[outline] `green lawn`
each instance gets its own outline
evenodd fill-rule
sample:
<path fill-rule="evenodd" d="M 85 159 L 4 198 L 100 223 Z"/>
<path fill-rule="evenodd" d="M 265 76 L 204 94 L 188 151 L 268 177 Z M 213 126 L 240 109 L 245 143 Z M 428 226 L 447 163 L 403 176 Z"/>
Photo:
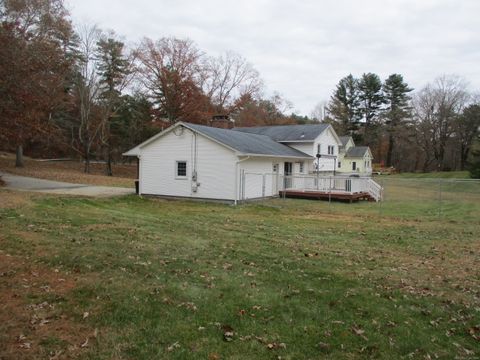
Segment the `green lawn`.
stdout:
<path fill-rule="evenodd" d="M 11 287 L 30 313 L 41 304 L 51 306 L 49 323 L 32 326 L 27 316 L 24 326 L 14 315 L 0 317 L 0 359 L 4 348 L 17 349 L 14 358 L 28 358 L 32 353 L 45 358 L 57 354 L 68 357 L 70 353 L 89 359 L 299 359 L 477 359 L 480 354 L 480 268 L 480 201 L 446 202 L 440 218 L 434 201 L 416 201 L 348 204 L 298 200 L 275 200 L 235 207 L 227 205 L 145 199 L 134 197 L 98 200 L 37 195 L 16 206 L 0 208 L 0 254 L 18 260 L 16 274 L 37 267 L 61 277 L 61 281 L 73 285 L 42 291 L 25 282 L 24 274 L 14 281 L 15 275 L 0 276 L 1 291 Z M 19 333 L 32 341 L 29 349 L 22 348 Z M 71 326 L 70 335 L 58 330 L 60 324 Z"/>
<path fill-rule="evenodd" d="M 445 179 L 470 179 L 469 171 L 449 171 L 447 172 L 438 172 L 416 173 L 404 173 L 389 175 L 387 176 L 398 178 L 414 178 Z"/>

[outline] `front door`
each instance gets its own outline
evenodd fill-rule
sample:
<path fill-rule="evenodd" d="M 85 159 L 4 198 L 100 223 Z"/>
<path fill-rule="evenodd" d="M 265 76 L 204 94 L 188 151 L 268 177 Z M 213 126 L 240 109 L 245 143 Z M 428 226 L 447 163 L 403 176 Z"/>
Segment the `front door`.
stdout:
<path fill-rule="evenodd" d="M 291 162 L 285 162 L 284 165 L 284 178 L 285 180 L 284 185 L 285 189 L 291 188 L 292 186 L 293 181 L 292 177 L 293 163 Z"/>

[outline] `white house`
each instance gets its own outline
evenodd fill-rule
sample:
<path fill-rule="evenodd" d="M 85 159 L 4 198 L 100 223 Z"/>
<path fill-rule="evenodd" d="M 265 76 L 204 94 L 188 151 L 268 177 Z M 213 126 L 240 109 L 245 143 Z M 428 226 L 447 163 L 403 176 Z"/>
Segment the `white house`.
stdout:
<path fill-rule="evenodd" d="M 306 185 L 301 179 L 316 174 L 318 180 L 319 174 L 330 175 L 342 168 L 346 158 L 342 153 L 344 144 L 329 124 L 270 126 L 227 129 L 217 128 L 183 122 L 179 122 L 125 153 L 124 156 L 135 156 L 138 160 L 139 194 L 233 201 L 268 197 L 278 195 L 280 189 Z M 356 148 L 352 142 L 352 149 Z"/>
<path fill-rule="evenodd" d="M 337 172 L 344 175 L 351 175 L 355 174 L 361 176 L 371 176 L 372 172 L 372 163 L 373 157 L 370 148 L 366 146 L 356 146 L 352 138 L 353 137 L 345 136 L 340 138 L 342 145 L 339 150 L 338 165 Z"/>
<path fill-rule="evenodd" d="M 303 170 L 293 164 L 309 163 L 313 161 L 312 156 L 296 149 L 275 141 L 268 136 L 179 122 L 125 153 L 124 156 L 136 156 L 139 160 L 139 193 L 144 194 L 177 197 L 224 200 L 236 202 L 240 199 L 251 199 L 277 195 L 280 175 L 293 173 Z M 248 183 L 244 187 L 240 182 L 245 180 L 245 173 L 249 174 Z"/>
<path fill-rule="evenodd" d="M 316 173 L 317 169 L 322 174 L 332 174 L 336 171 L 339 153 L 339 149 L 342 143 L 332 126 L 328 124 L 315 124 L 313 125 L 289 125 L 271 126 L 235 128 L 233 130 L 252 134 L 265 135 L 277 142 L 298 150 L 306 154 L 311 156 L 312 160 L 305 164 L 305 171 L 301 173 Z M 296 164 L 296 172 L 299 173 L 298 168 L 301 164 Z M 321 155 L 318 158 L 317 154 Z"/>

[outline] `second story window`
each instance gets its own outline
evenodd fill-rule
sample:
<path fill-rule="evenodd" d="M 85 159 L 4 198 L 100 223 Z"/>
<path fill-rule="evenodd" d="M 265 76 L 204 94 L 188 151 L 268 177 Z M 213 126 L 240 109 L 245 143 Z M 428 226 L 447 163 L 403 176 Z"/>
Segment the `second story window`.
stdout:
<path fill-rule="evenodd" d="M 328 154 L 330 155 L 334 155 L 335 150 L 335 146 L 333 145 L 329 145 L 328 148 Z"/>

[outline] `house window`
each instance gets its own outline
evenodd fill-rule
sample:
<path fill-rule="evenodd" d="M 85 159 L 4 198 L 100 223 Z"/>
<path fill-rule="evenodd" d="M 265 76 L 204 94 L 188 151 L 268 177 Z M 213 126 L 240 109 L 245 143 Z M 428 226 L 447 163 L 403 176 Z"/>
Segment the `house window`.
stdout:
<path fill-rule="evenodd" d="M 341 163 L 342 162 L 338 161 L 338 168 L 341 168 Z"/>
<path fill-rule="evenodd" d="M 299 165 L 299 171 L 300 173 L 304 173 L 304 162 L 300 162 Z"/>
<path fill-rule="evenodd" d="M 356 162 L 352 162 L 352 170 L 355 171 L 357 169 L 356 164 Z"/>
<path fill-rule="evenodd" d="M 328 154 L 330 155 L 334 155 L 335 146 L 331 145 L 329 145 L 328 148 Z"/>
<path fill-rule="evenodd" d="M 176 167 L 175 171 L 176 175 L 176 178 L 180 178 L 183 179 L 187 177 L 187 162 L 185 161 L 176 161 Z"/>
<path fill-rule="evenodd" d="M 321 152 L 321 144 L 317 144 L 317 154 L 320 154 Z"/>

